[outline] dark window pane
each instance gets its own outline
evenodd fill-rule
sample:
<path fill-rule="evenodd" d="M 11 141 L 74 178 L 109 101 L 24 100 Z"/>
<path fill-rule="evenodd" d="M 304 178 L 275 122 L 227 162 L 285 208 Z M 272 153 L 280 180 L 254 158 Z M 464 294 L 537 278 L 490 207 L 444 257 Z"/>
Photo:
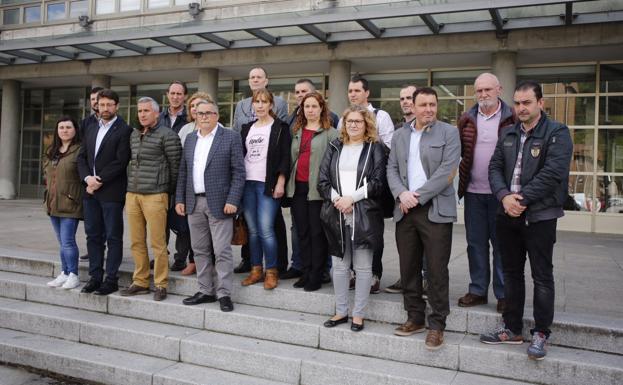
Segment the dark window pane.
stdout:
<path fill-rule="evenodd" d="M 595 66 L 590 65 L 584 66 L 554 67 L 532 68 L 517 69 L 517 81 L 524 80 L 534 80 L 542 84 L 544 94 L 594 93 L 596 82 Z"/>
<path fill-rule="evenodd" d="M 221 104 L 223 105 L 219 105 L 219 122 L 225 126 L 230 128 L 231 112 L 231 105 L 229 104 Z"/>
<path fill-rule="evenodd" d="M 623 64 L 605 64 L 600 66 L 600 92 L 623 92 Z"/>
<path fill-rule="evenodd" d="M 28 109 L 24 109 L 23 120 L 23 126 L 29 128 L 40 128 L 42 115 L 40 109 L 36 109 L 32 110 Z"/>
<path fill-rule="evenodd" d="M 447 97 L 460 97 L 464 96 L 473 97 L 473 85 L 475 78 L 483 71 L 441 71 L 432 73 L 432 84 L 440 98 Z"/>
<path fill-rule="evenodd" d="M 20 20 L 20 9 L 18 8 L 16 9 L 4 9 L 3 12 L 3 24 L 7 25 L 8 24 L 19 24 Z"/>
<path fill-rule="evenodd" d="M 544 111 L 553 119 L 564 123 L 570 126 L 577 125 L 595 125 L 595 97 L 582 97 L 552 98 L 544 97 Z"/>
<path fill-rule="evenodd" d="M 598 171 L 613 172 L 623 172 L 623 129 L 600 129 L 598 133 Z"/>
<path fill-rule="evenodd" d="M 571 172 L 589 172 L 593 171 L 594 151 L 594 129 L 571 129 L 570 132 L 574 145 L 572 162 L 570 168 Z"/>
<path fill-rule="evenodd" d="M 457 122 L 459 118 L 465 110 L 465 102 L 462 100 L 446 100 L 440 99 L 438 105 L 437 118 L 439 120 L 456 126 Z"/>
<path fill-rule="evenodd" d="M 623 125 L 623 96 L 604 96 L 600 97 L 599 118 L 599 125 Z"/>

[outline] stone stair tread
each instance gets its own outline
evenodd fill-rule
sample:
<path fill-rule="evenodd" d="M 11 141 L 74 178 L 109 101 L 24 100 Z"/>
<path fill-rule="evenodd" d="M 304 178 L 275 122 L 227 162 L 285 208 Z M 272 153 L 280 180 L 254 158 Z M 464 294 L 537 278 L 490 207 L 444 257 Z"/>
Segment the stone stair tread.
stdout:
<path fill-rule="evenodd" d="M 235 373 L 184 363 L 177 363 L 155 374 L 153 380 L 153 385 L 281 385 L 285 383 L 262 379 L 241 374 Z"/>

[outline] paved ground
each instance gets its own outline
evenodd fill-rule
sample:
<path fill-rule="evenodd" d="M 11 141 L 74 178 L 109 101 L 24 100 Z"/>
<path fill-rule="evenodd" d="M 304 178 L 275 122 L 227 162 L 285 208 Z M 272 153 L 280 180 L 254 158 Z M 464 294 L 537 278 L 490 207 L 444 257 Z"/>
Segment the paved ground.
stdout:
<path fill-rule="evenodd" d="M 80 385 L 82 383 L 65 380 L 61 380 L 49 377 L 45 375 L 39 374 L 25 370 L 25 369 L 12 366 L 0 365 L 0 385 Z"/>
<path fill-rule="evenodd" d="M 566 232 L 559 232 L 554 258 L 556 289 L 556 312 L 562 312 L 619 317 L 623 317 L 623 236 Z M 57 254 L 58 247 L 52 228 L 40 202 L 32 200 L 18 200 L 14 201 L 0 201 L 0 252 L 20 251 L 50 255 Z M 450 298 L 453 303 L 467 291 L 469 279 L 464 226 L 455 224 L 451 260 L 449 265 L 450 277 Z M 398 260 L 394 235 L 394 225 L 387 220 L 385 234 L 384 273 L 381 286 L 391 285 L 398 277 Z M 82 254 L 86 251 L 84 231 L 81 223 L 76 237 Z M 128 230 L 126 225 L 124 247 L 124 260 L 131 261 Z M 528 281 L 528 297 L 526 303 L 530 307 L 532 286 Z M 528 266 L 525 272 L 529 282 L 530 273 Z M 239 256 L 239 248 L 235 248 L 236 260 Z M 495 301 L 490 301 L 488 307 L 495 307 Z M 291 285 L 290 281 L 283 281 L 283 285 Z M 285 213 L 286 221 L 289 222 L 289 214 Z M 494 298 L 490 291 L 489 298 Z"/>

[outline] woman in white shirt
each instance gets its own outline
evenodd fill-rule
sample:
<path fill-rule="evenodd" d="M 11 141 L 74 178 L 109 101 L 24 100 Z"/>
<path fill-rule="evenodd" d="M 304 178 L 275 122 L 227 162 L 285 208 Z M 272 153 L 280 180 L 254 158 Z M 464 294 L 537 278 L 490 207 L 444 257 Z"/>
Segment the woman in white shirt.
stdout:
<path fill-rule="evenodd" d="M 355 299 L 352 315 L 351 330 L 357 332 L 363 330 L 365 311 L 367 305 L 372 277 L 372 261 L 374 248 L 383 241 L 383 213 L 380 199 L 386 185 L 386 168 L 387 160 L 382 142 L 379 142 L 374 117 L 366 108 L 354 105 L 345 111 L 342 118 L 345 124 L 339 138 L 331 142 L 321 164 L 318 185 L 318 190 L 325 201 L 321 211 L 321 216 L 333 264 L 333 281 L 336 300 L 336 314 L 324 323 L 324 327 L 333 327 L 348 321 L 348 297 L 351 261 L 356 272 Z"/>

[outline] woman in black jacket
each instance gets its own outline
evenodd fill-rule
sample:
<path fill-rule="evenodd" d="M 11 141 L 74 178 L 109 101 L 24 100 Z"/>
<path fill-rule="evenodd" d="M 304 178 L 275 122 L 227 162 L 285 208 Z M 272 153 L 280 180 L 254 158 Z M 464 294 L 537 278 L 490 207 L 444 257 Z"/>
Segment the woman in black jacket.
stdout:
<path fill-rule="evenodd" d="M 356 273 L 355 301 L 352 313 L 351 331 L 361 331 L 364 326 L 364 315 L 368 300 L 372 278 L 372 261 L 374 248 L 383 241 L 383 213 L 380 200 L 386 184 L 386 167 L 387 161 L 383 145 L 379 142 L 374 117 L 365 107 L 351 106 L 343 115 L 344 127 L 339 138 L 331 142 L 321 164 L 318 186 L 319 191 L 324 200 L 321 216 L 329 246 L 329 252 L 333 257 L 333 281 L 336 300 L 336 314 L 324 323 L 324 327 L 332 327 L 348 321 L 348 296 L 351 260 Z"/>
<path fill-rule="evenodd" d="M 277 256 L 278 252 L 274 226 L 276 214 L 280 206 L 280 201 L 285 192 L 285 185 L 290 168 L 290 149 L 291 137 L 289 127 L 285 122 L 280 121 L 272 110 L 274 103 L 273 95 L 264 88 L 253 91 L 252 104 L 257 120 L 242 126 L 241 134 L 245 159 L 246 182 L 243 197 L 244 216 L 248 226 L 249 234 L 249 245 L 252 268 L 250 275 L 241 282 L 244 287 L 264 280 L 264 288 L 268 290 L 274 289 L 278 283 Z M 264 256 L 266 272 L 265 278 L 262 266 Z"/>

